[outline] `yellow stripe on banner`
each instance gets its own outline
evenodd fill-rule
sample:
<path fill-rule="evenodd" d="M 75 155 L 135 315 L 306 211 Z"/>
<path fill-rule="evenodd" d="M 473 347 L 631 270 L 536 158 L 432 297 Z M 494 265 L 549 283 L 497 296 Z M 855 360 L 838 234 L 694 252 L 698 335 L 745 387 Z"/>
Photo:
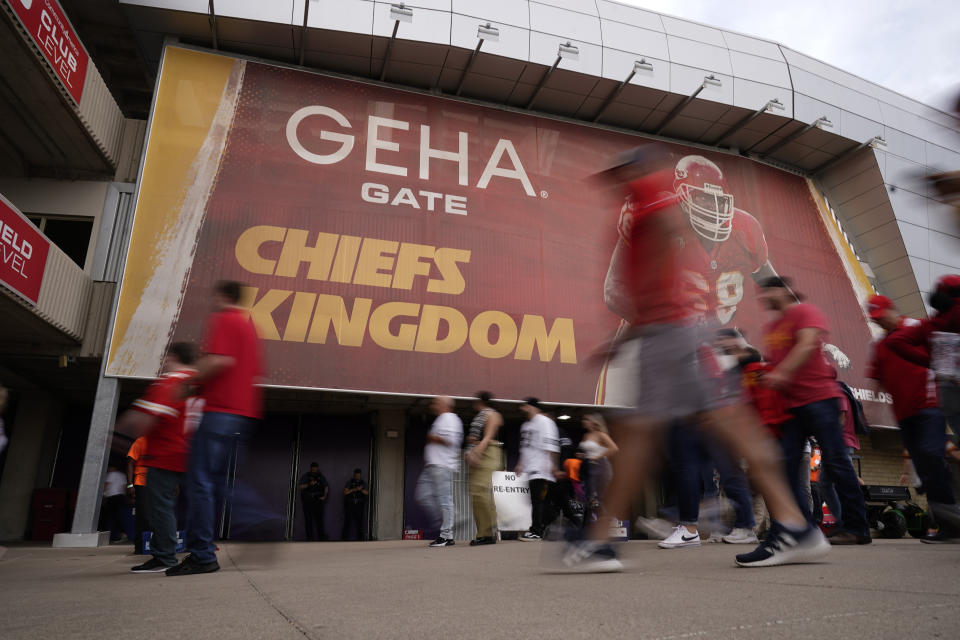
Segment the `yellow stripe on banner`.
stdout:
<path fill-rule="evenodd" d="M 874 293 L 874 289 L 852 247 L 848 242 L 833 216 L 824 198 L 811 180 L 807 179 L 808 186 L 822 218 L 844 264 L 847 273 L 853 284 L 861 305 L 865 303 L 866 298 Z"/>
<path fill-rule="evenodd" d="M 225 86 L 235 62 L 233 58 L 170 46 L 165 51 L 137 203 L 135 217 L 111 343 L 108 375 L 124 375 L 123 371 L 112 370 L 118 346 L 124 343 L 134 313 L 141 304 L 145 289 L 161 257 L 157 253 L 156 241 L 176 226 L 190 183 L 188 174 L 207 136 L 219 107 Z"/>

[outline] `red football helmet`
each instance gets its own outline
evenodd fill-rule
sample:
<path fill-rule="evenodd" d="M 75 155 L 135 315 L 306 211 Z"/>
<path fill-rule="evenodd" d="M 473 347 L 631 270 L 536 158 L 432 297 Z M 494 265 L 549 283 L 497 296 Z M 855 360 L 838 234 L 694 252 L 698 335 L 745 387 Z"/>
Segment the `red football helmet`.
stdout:
<path fill-rule="evenodd" d="M 720 169 L 716 164 L 704 157 L 697 155 L 689 155 L 681 159 L 677 164 L 675 170 L 674 189 L 679 199 L 681 207 L 689 216 L 692 226 L 696 233 L 709 240 L 721 243 L 731 236 L 734 211 L 733 196 L 727 192 L 726 182 Z"/>

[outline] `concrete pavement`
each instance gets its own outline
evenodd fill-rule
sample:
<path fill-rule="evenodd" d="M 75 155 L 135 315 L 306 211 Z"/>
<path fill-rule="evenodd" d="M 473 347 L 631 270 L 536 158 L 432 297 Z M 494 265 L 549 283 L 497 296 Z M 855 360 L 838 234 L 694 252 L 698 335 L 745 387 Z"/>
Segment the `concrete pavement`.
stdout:
<path fill-rule="evenodd" d="M 494 546 L 429 549 L 422 542 L 221 544 L 219 573 L 181 578 L 128 574 L 127 569 L 141 560 L 124 547 L 81 550 L 23 546 L 9 548 L 0 560 L 0 636 L 7 640 L 65 638 L 310 638 L 563 638 L 610 637 L 664 640 L 686 638 L 861 638 L 903 640 L 909 638 L 960 638 L 960 545 L 927 545 L 906 538 L 862 547 L 837 547 L 826 564 L 747 569 L 733 566 L 733 555 L 744 548 L 710 543 L 698 549 L 660 550 L 651 542 L 631 542 L 620 547 L 628 569 L 624 574 L 564 576 L 542 574 L 538 567 L 541 543 L 504 542 Z"/>

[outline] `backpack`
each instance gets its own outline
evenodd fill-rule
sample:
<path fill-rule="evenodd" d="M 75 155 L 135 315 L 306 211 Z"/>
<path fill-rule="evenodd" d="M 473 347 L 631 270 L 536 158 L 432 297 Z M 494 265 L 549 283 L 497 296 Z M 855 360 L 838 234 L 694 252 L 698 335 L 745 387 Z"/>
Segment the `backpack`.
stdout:
<path fill-rule="evenodd" d="M 854 422 L 854 430 L 857 435 L 870 435 L 870 427 L 865 415 L 862 403 L 855 396 L 852 389 L 844 382 L 837 380 L 838 384 L 849 401 Z"/>

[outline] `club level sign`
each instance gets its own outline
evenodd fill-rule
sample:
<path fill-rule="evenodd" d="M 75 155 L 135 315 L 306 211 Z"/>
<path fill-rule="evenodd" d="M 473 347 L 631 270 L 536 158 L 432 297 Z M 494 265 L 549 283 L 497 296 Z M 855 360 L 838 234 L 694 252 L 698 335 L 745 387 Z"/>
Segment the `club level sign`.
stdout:
<path fill-rule="evenodd" d="M 33 304 L 37 304 L 50 244 L 48 240 L 8 201 L 0 195 L 0 282 Z"/>

